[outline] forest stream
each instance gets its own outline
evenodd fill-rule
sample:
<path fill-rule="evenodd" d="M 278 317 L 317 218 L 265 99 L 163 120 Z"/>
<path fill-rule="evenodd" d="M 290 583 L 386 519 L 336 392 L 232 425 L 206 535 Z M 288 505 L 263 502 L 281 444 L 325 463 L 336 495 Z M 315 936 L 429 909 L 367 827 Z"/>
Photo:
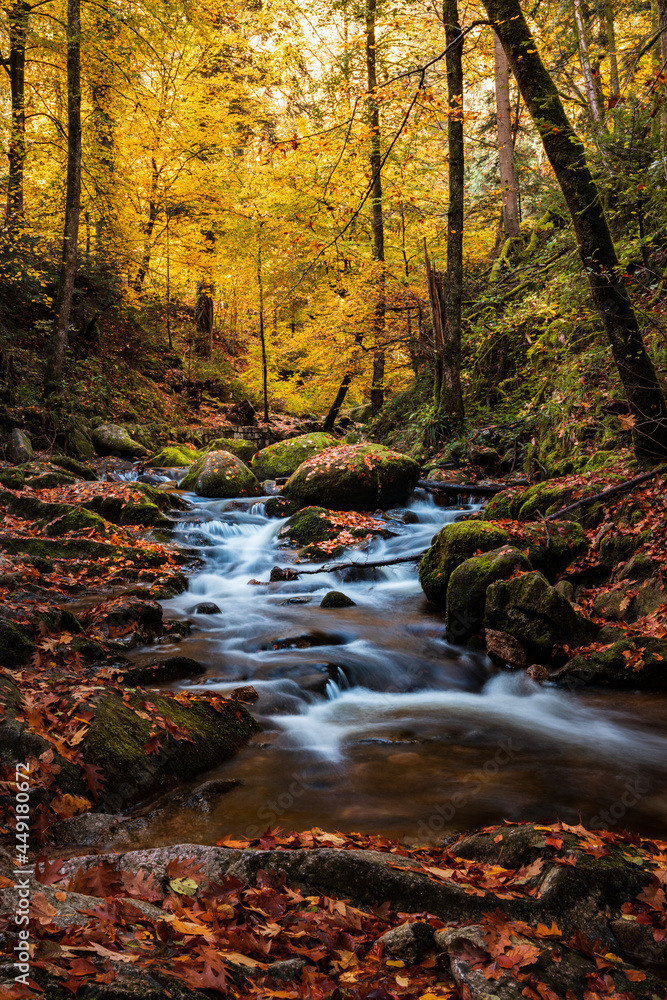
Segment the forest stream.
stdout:
<path fill-rule="evenodd" d="M 502 819 L 582 821 L 588 827 L 631 827 L 649 836 L 659 834 L 667 819 L 667 739 L 663 731 L 667 695 L 590 689 L 569 691 L 535 683 L 523 673 L 499 672 L 484 654 L 449 645 L 444 638 L 444 621 L 426 602 L 418 582 L 416 563 L 315 575 L 266 585 L 272 566 L 293 563 L 295 553 L 280 542 L 281 521 L 264 516 L 264 498 L 207 501 L 187 494 L 193 506 L 178 526 L 177 541 L 200 552 L 203 562 L 185 593 L 164 603 L 165 615 L 192 620 L 192 634 L 163 652 L 193 657 L 208 668 L 197 680 L 173 682 L 171 688 L 224 693 L 252 684 L 259 696 L 252 709 L 263 729 L 245 749 L 204 777 L 239 781 L 209 809 L 176 808 L 154 810 L 131 836 L 137 846 L 190 842 L 213 843 L 225 834 L 254 838 L 269 828 L 371 831 L 421 843 Z M 354 555 L 360 563 L 422 552 L 442 525 L 457 519 L 465 508 L 445 506 L 417 490 L 407 507 L 392 512 L 387 524 L 393 535 Z M 341 589 L 356 605 L 348 608 L 320 608 L 324 593 Z M 138 664 L 154 657 L 154 649 L 144 647 L 130 655 Z M 220 613 L 198 614 L 194 609 L 204 603 L 215 603 Z"/>

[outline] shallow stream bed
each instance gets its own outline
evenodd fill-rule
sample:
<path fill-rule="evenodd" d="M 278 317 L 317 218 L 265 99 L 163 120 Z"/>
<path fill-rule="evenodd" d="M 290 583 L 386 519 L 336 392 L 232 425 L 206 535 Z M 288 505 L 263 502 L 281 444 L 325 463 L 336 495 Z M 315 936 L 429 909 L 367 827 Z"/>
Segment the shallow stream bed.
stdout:
<path fill-rule="evenodd" d="M 592 827 L 631 827 L 649 835 L 663 835 L 667 818 L 667 695 L 587 690 L 567 691 L 536 684 L 522 674 L 497 671 L 484 655 L 449 645 L 444 639 L 444 622 L 425 601 L 418 582 L 416 564 L 304 576 L 297 581 L 261 585 L 275 565 L 288 566 L 295 552 L 282 546 L 277 533 L 284 522 L 264 517 L 262 499 L 206 502 L 192 496 L 193 510 L 176 537 L 186 546 L 199 547 L 206 564 L 190 581 L 189 591 L 164 604 L 167 615 L 192 619 L 193 634 L 163 654 L 192 656 L 208 667 L 204 677 L 170 686 L 226 693 L 250 683 L 260 695 L 253 710 L 265 729 L 238 756 L 206 777 L 233 778 L 242 783 L 221 797 L 210 811 L 188 808 L 159 811 L 136 838 L 139 846 L 190 841 L 213 843 L 226 834 L 254 837 L 277 825 L 286 830 L 311 828 L 379 833 L 418 842 L 504 820 L 562 820 Z M 360 562 L 422 552 L 442 525 L 459 517 L 463 508 L 445 508 L 426 497 L 417 497 L 387 525 L 396 534 L 353 556 Z M 354 599 L 354 608 L 320 608 L 322 596 L 334 588 Z M 218 606 L 220 613 L 200 614 L 193 610 L 204 601 Z M 155 647 L 136 652 L 138 660 L 155 658 Z"/>

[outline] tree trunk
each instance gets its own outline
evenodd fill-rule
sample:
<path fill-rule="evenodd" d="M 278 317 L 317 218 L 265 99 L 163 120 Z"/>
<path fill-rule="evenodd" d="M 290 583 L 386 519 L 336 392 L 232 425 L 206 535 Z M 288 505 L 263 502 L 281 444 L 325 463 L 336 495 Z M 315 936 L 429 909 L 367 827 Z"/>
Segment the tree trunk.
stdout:
<path fill-rule="evenodd" d="M 343 378 L 334 401 L 328 413 L 323 426 L 323 431 L 327 433 L 332 432 L 336 419 L 346 397 L 349 386 L 352 380 L 352 374 L 348 373 Z"/>
<path fill-rule="evenodd" d="M 262 359 L 263 381 L 263 400 L 264 422 L 269 424 L 268 385 L 268 367 L 266 345 L 264 314 L 264 306 L 262 268 L 261 245 L 258 251 L 257 266 L 257 272 L 259 295 L 259 314 L 260 336 Z"/>
<path fill-rule="evenodd" d="M 606 0 L 605 11 L 607 30 L 607 42 L 609 55 L 610 69 L 610 106 L 615 107 L 618 102 L 620 95 L 620 84 L 615 25 L 614 9 L 612 0 Z"/>
<path fill-rule="evenodd" d="M 507 58 L 499 38 L 494 31 L 495 78 L 498 154 L 502 196 L 503 224 L 506 238 L 518 237 L 520 231 L 514 154 L 510 98 L 510 76 Z"/>
<path fill-rule="evenodd" d="M 159 173 L 155 157 L 152 158 L 151 185 L 149 196 L 149 215 L 144 227 L 144 249 L 141 261 L 133 286 L 136 292 L 140 293 L 149 268 L 152 249 L 152 237 L 159 213 L 158 196 Z"/>
<path fill-rule="evenodd" d="M 25 118 L 25 79 L 26 41 L 30 6 L 23 0 L 13 3 L 9 16 L 10 40 L 9 70 L 11 97 L 11 131 L 8 154 L 7 211 L 7 224 L 10 229 L 15 227 L 23 215 L 24 207 L 24 171 L 26 155 Z"/>
<path fill-rule="evenodd" d="M 63 247 L 52 337 L 47 347 L 47 362 L 45 374 L 45 392 L 59 389 L 61 385 L 78 256 L 78 243 L 81 190 L 81 165 L 82 147 L 81 124 L 81 33 L 80 0 L 68 0 L 67 13 L 67 82 L 68 104 L 68 142 L 66 200 Z"/>
<path fill-rule="evenodd" d="M 464 192 L 463 74 L 462 61 L 463 39 L 459 22 L 457 0 L 444 0 L 443 15 L 445 24 L 447 52 L 446 59 L 449 110 L 448 125 L 448 159 L 449 195 L 447 246 L 447 260 L 442 321 L 442 343 L 436 359 L 435 414 L 440 422 L 445 421 L 453 426 L 461 423 L 464 414 L 460 380 L 463 264 Z"/>
<path fill-rule="evenodd" d="M 373 238 L 373 260 L 379 264 L 377 296 L 374 314 L 374 349 L 372 383 L 370 397 L 373 416 L 378 413 L 384 403 L 384 385 L 385 355 L 383 345 L 384 340 L 386 307 L 384 234 L 381 167 L 381 141 L 376 68 L 376 37 L 375 28 L 377 0 L 367 0 L 366 13 L 366 59 L 368 96 L 367 107 L 371 135 L 370 164 L 372 183 L 371 210 L 372 214 L 371 222 Z"/>
<path fill-rule="evenodd" d="M 574 10 L 577 33 L 579 44 L 581 65 L 586 97 L 592 117 L 599 124 L 602 118 L 592 70 L 586 28 L 582 6 L 582 0 L 574 0 Z"/>
<path fill-rule="evenodd" d="M 667 455 L 667 410 L 664 397 L 652 362 L 647 352 L 623 277 L 597 187 L 587 164 L 583 146 L 568 120 L 554 84 L 543 64 L 518 0 L 484 0 L 484 5 L 500 37 L 513 69 L 524 100 L 539 133 L 571 214 L 581 259 L 588 276 L 594 301 L 601 315 L 617 367 L 635 423 L 633 431 L 635 450 L 640 459 Z"/>

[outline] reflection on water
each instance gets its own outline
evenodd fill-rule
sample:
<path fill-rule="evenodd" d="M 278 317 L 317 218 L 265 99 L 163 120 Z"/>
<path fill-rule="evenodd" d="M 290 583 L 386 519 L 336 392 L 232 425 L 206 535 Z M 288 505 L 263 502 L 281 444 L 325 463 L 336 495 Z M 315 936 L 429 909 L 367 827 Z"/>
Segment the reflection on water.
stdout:
<path fill-rule="evenodd" d="M 182 682 L 172 686 L 228 692 L 241 683 L 253 683 L 260 696 L 254 710 L 265 729 L 238 757 L 217 769 L 214 776 L 239 778 L 241 786 L 224 795 L 208 813 L 187 808 L 160 815 L 141 837 L 144 844 L 186 840 L 212 842 L 227 833 L 255 836 L 271 825 L 297 830 L 312 826 L 383 833 L 421 841 L 502 819 L 560 819 L 596 825 L 632 826 L 657 835 L 667 819 L 665 696 L 607 692 L 567 692 L 537 685 L 523 675 L 495 672 L 484 655 L 446 644 L 442 619 L 425 603 L 414 564 L 363 570 L 363 562 L 422 552 L 440 527 L 460 516 L 462 508 L 444 509 L 428 498 L 413 499 L 407 512 L 395 511 L 386 523 L 394 535 L 353 556 L 361 565 L 351 573 L 324 573 L 266 585 L 272 566 L 291 564 L 295 552 L 281 546 L 278 533 L 283 522 L 264 518 L 262 501 L 204 501 L 193 498 L 196 507 L 179 528 L 183 544 L 200 546 L 205 566 L 191 581 L 189 591 L 164 604 L 168 614 L 191 617 L 196 630 L 172 651 L 196 658 L 207 666 L 207 674 L 195 683 Z M 321 609 L 321 597 L 331 589 L 343 590 L 357 605 L 346 609 Z M 193 608 L 205 601 L 219 606 L 219 614 L 198 615 Z M 138 657 L 154 657 L 155 650 L 144 650 Z"/>

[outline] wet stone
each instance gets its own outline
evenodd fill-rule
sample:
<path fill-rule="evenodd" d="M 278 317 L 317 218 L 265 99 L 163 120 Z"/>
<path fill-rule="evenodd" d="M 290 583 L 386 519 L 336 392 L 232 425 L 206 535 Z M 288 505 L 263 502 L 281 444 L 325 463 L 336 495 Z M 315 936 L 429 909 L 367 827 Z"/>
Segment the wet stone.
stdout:
<path fill-rule="evenodd" d="M 212 615 L 221 613 L 221 610 L 218 605 L 212 602 L 202 602 L 193 608 L 190 613 L 204 615 Z"/>

